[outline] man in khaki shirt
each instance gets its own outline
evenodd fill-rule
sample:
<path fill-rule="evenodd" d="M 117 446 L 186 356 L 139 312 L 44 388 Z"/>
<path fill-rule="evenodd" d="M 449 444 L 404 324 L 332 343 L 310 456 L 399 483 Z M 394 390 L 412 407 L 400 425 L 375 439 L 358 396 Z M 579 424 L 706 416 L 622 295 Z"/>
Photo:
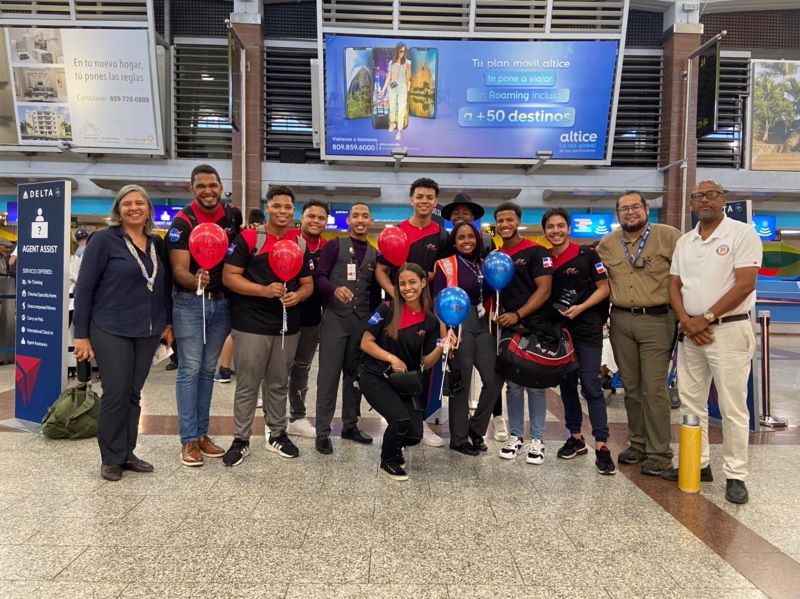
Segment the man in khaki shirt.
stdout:
<path fill-rule="evenodd" d="M 657 476 L 671 465 L 670 430 L 670 404 L 667 391 L 668 366 L 675 338 L 676 320 L 670 307 L 668 289 L 672 257 L 680 232 L 671 226 L 649 223 L 649 210 L 641 192 L 629 191 L 617 200 L 617 214 L 621 227 L 603 238 L 596 249 L 608 273 L 612 301 L 610 339 L 625 390 L 625 404 L 628 420 L 628 448 L 619 455 L 619 463 L 626 464 L 644 463 L 641 470 L 643 474 Z"/>

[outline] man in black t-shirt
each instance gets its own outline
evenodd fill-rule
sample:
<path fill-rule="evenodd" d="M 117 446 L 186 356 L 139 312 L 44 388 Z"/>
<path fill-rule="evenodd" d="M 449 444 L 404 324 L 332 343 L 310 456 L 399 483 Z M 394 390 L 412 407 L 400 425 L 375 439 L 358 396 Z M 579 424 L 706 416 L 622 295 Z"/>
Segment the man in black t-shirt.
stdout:
<path fill-rule="evenodd" d="M 313 290 L 313 281 L 308 263 L 304 262 L 298 276 L 284 284 L 269 266 L 269 253 L 279 240 L 286 239 L 296 242 L 297 236 L 286 233 L 294 218 L 294 193 L 286 186 L 270 187 L 267 197 L 267 224 L 265 229 L 245 229 L 234 241 L 225 262 L 223 277 L 225 284 L 232 292 L 232 330 L 237 379 L 234 401 L 234 441 L 222 459 L 226 466 L 237 466 L 249 453 L 249 441 L 260 386 L 263 379 L 267 393 L 263 400 L 267 430 L 267 449 L 287 458 L 299 457 L 299 451 L 286 434 L 286 412 L 289 370 L 293 363 L 299 338 L 300 314 L 298 304 L 308 299 Z"/>
<path fill-rule="evenodd" d="M 560 315 L 572 337 L 580 371 L 568 377 L 560 386 L 561 396 L 564 405 L 565 421 L 570 437 L 557 453 L 559 458 L 568 459 L 589 452 L 581 432 L 582 412 L 578 394 L 578 377 L 586 399 L 596 447 L 596 465 L 600 474 L 613 475 L 616 469 L 606 442 L 609 435 L 605 400 L 601 385 L 600 373 L 603 337 L 603 326 L 608 317 L 608 303 L 609 287 L 605 268 L 595 250 L 589 247 L 581 247 L 570 241 L 570 216 L 563 208 L 555 208 L 547 211 L 542 218 L 542 227 L 546 237 L 552 245 L 551 253 L 554 270 L 551 300 L 553 310 Z"/>
<path fill-rule="evenodd" d="M 289 377 L 289 395 L 290 415 L 287 434 L 316 438 L 316 429 L 306 417 L 306 399 L 310 369 L 320 341 L 320 328 L 322 308 L 322 297 L 316 285 L 310 297 L 299 305 L 300 315 L 300 335 Z M 319 259 L 327 241 L 321 236 L 327 225 L 330 207 L 325 203 L 317 200 L 310 200 L 303 205 L 299 231 L 295 229 L 297 236 L 303 238 L 305 249 L 304 261 L 315 279 Z"/>
<path fill-rule="evenodd" d="M 238 234 L 241 220 L 239 211 L 221 204 L 223 186 L 217 170 L 208 165 L 199 165 L 192 170 L 190 187 L 194 200 L 174 218 L 166 238 L 170 258 L 174 286 L 173 303 L 173 325 L 177 344 L 178 362 L 176 393 L 181 441 L 181 460 L 185 466 L 203 466 L 203 457 L 222 457 L 224 450 L 214 444 L 208 436 L 209 417 L 216 365 L 222 346 L 230 331 L 230 308 L 222 282 L 222 263 L 208 271 L 200 268 L 191 255 L 189 249 L 189 237 L 194 227 L 202 223 L 215 223 L 224 229 L 230 243 Z M 198 284 L 203 290 L 205 297 L 197 295 Z"/>
<path fill-rule="evenodd" d="M 399 223 L 398 227 L 406 233 L 409 245 L 408 263 L 416 263 L 428 274 L 428 283 L 432 281 L 435 263 L 448 236 L 446 230 L 433 220 L 433 214 L 438 202 L 439 188 L 437 182 L 429 178 L 419 178 L 410 185 L 410 202 L 414 211 L 410 218 Z M 394 297 L 394 288 L 398 268 L 379 255 L 375 275 L 375 279 L 389 298 Z M 445 444 L 441 437 L 431 430 L 426 422 L 424 428 L 423 443 L 432 447 L 441 447 Z"/>
<path fill-rule="evenodd" d="M 516 265 L 513 279 L 500 293 L 500 314 L 496 323 L 502 329 L 516 328 L 524 321 L 530 319 L 543 308 L 550 296 L 552 280 L 552 260 L 546 249 L 520 236 L 519 231 L 522 213 L 521 208 L 513 202 L 505 202 L 497 207 L 494 212 L 497 232 L 504 242 L 500 250 L 510 256 Z M 524 388 L 509 381 L 506 399 L 510 435 L 499 453 L 502 459 L 514 459 L 523 451 L 524 395 L 527 390 L 529 410 L 531 440 L 527 450 L 526 463 L 542 464 L 544 460 L 543 436 L 546 422 L 547 405 L 544 390 L 540 389 Z M 470 423 L 472 434 L 485 435 L 492 407 L 479 404 Z"/>

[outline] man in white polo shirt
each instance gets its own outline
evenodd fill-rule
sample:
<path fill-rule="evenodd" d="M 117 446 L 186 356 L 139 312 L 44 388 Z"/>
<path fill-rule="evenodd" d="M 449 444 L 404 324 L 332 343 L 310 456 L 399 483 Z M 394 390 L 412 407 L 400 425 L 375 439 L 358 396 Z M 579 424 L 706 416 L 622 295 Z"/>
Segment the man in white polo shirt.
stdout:
<path fill-rule="evenodd" d="M 679 345 L 678 375 L 681 412 L 699 417 L 702 429 L 701 481 L 713 481 L 709 461 L 707 401 L 712 377 L 717 388 L 723 428 L 723 471 L 727 480 L 726 500 L 742 505 L 748 501 L 748 492 L 744 482 L 747 474 L 749 413 L 746 401 L 748 380 L 755 341 L 750 315 L 755 302 L 756 279 L 762 260 L 761 241 L 752 226 L 727 218 L 724 213 L 725 192 L 715 181 L 702 181 L 690 196 L 692 209 L 699 219 L 698 225 L 679 239 L 672 260 L 669 292 L 671 305 L 680 324 L 682 339 Z M 677 466 L 661 472 L 661 478 L 676 481 L 678 477 Z"/>

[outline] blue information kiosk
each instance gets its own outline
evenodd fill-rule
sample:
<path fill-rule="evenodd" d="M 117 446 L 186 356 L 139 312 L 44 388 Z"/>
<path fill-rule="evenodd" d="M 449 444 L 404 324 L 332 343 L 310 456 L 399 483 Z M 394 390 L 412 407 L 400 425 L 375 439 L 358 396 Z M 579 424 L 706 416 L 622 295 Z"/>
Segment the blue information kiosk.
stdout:
<path fill-rule="evenodd" d="M 66 361 L 68 305 L 68 278 L 71 200 L 71 184 L 67 180 L 18 185 L 18 240 L 16 334 L 15 409 L 15 423 L 17 427 L 36 431 L 50 405 L 56 400 L 66 385 Z"/>

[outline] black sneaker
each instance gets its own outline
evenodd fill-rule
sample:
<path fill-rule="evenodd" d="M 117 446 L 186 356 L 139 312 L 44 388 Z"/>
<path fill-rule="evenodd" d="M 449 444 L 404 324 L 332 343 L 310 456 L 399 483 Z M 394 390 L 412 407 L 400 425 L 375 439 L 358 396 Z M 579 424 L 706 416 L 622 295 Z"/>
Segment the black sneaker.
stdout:
<path fill-rule="evenodd" d="M 479 455 L 479 450 L 472 444 L 468 442 L 464 442 L 463 444 L 457 445 L 450 445 L 450 448 L 459 452 L 465 455 L 471 456 L 475 456 Z"/>
<path fill-rule="evenodd" d="M 236 438 L 234 438 L 232 444 L 223 457 L 223 465 L 231 467 L 241 464 L 240 463 L 250 454 L 249 441 Z"/>
<path fill-rule="evenodd" d="M 600 474 L 605 475 L 612 475 L 616 474 L 616 468 L 612 458 L 610 450 L 606 446 L 602 446 L 596 450 L 596 466 Z"/>
<path fill-rule="evenodd" d="M 398 464 L 390 462 L 382 461 L 380 465 L 380 472 L 394 480 L 401 481 L 408 480 L 408 475 L 404 469 Z"/>
<path fill-rule="evenodd" d="M 483 437 L 474 433 L 470 432 L 469 434 L 470 440 L 473 446 L 477 451 L 482 452 L 487 452 L 488 448 L 484 441 Z"/>
<path fill-rule="evenodd" d="M 735 479 L 728 479 L 726 482 L 726 489 L 725 496 L 727 501 L 737 504 L 746 504 L 749 500 L 749 494 L 744 481 Z"/>
<path fill-rule="evenodd" d="M 215 381 L 221 383 L 230 383 L 231 381 L 232 372 L 230 368 L 225 368 L 220 365 L 218 372 L 214 378 Z"/>
<path fill-rule="evenodd" d="M 397 454 L 395 462 L 401 466 L 404 466 L 406 462 L 405 459 L 402 448 L 399 448 Z"/>
<path fill-rule="evenodd" d="M 671 466 L 671 467 L 664 470 L 659 474 L 661 478 L 668 481 L 677 482 L 679 477 L 679 469 Z M 701 468 L 700 477 L 701 482 L 713 482 L 713 475 L 710 464 L 704 468 Z"/>
<path fill-rule="evenodd" d="M 271 433 L 267 441 L 266 448 L 271 451 L 278 453 L 280 456 L 288 458 L 294 458 L 299 457 L 300 453 L 298 449 L 284 432 L 279 436 L 275 437 Z"/>
<path fill-rule="evenodd" d="M 315 447 L 318 452 L 322 454 L 328 455 L 333 453 L 333 449 L 332 444 L 328 435 L 319 435 L 321 436 L 316 436 Z"/>
<path fill-rule="evenodd" d="M 584 455 L 588 453 L 588 450 L 583 436 L 576 438 L 574 436 L 570 436 L 562 447 L 557 451 L 557 457 L 563 459 L 571 459 L 578 455 Z"/>
<path fill-rule="evenodd" d="M 352 428 L 344 430 L 342 429 L 341 438 L 353 441 L 360 444 L 372 444 L 373 438 L 359 430 L 356 426 Z"/>

